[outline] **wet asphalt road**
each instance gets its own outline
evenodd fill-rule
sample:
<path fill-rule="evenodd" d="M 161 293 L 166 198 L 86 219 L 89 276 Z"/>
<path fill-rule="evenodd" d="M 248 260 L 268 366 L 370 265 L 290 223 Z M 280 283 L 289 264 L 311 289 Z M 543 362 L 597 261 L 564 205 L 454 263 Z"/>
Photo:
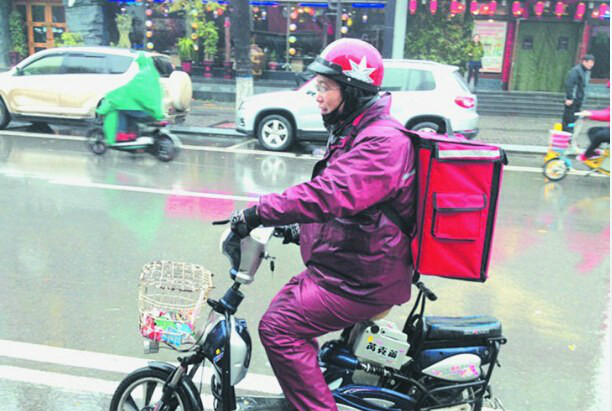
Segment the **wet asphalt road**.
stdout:
<path fill-rule="evenodd" d="M 27 346 L 17 344 L 15 350 L 0 350 L 0 405 L 10 410 L 84 410 L 107 409 L 112 389 L 126 372 L 111 371 L 98 363 L 94 354 L 90 367 L 76 366 L 54 356 L 56 346 L 87 352 L 145 358 L 137 326 L 138 275 L 143 264 L 160 258 L 202 264 L 216 274 L 214 296 L 219 297 L 230 283 L 225 259 L 219 255 L 217 243 L 223 228 L 209 224 L 254 201 L 258 195 L 306 180 L 315 161 L 310 157 L 248 152 L 252 145 L 243 140 L 211 139 L 184 139 L 185 145 L 198 145 L 182 152 L 178 160 L 164 165 L 148 155 L 135 156 L 114 152 L 98 158 L 87 152 L 82 141 L 4 136 L 0 136 L 0 224 L 4 229 L 0 241 L 0 278 L 4 279 L 0 294 L 0 347 L 11 342 L 31 343 L 50 348 L 48 358 L 34 358 Z M 426 282 L 440 296 L 430 307 L 429 313 L 440 315 L 489 314 L 501 319 L 508 344 L 501 349 L 501 366 L 493 373 L 493 391 L 510 411 L 609 410 L 610 194 L 609 178 L 570 176 L 560 183 L 547 183 L 538 171 L 541 157 L 511 157 L 511 167 L 504 177 L 489 280 L 484 285 L 431 278 Z M 257 322 L 275 292 L 302 267 L 297 247 L 273 243 L 269 251 L 277 257 L 275 273 L 262 266 L 255 283 L 245 289 L 246 298 L 240 311 L 247 320 L 254 340 L 254 355 L 250 372 L 260 375 L 272 375 L 256 333 Z M 389 318 L 401 325 L 411 306 L 394 308 Z M 175 360 L 176 354 L 164 352 L 148 359 Z"/>

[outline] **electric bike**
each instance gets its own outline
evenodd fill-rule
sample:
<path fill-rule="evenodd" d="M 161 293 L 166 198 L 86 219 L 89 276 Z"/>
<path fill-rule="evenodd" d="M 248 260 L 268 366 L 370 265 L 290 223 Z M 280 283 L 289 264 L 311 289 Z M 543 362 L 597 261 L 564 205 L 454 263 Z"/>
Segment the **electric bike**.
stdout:
<path fill-rule="evenodd" d="M 101 123 L 97 124 L 87 130 L 87 137 L 86 144 L 89 150 L 97 155 L 103 155 L 109 148 L 114 150 L 137 153 L 146 152 L 154 156 L 164 162 L 168 162 L 174 159 L 178 155 L 180 144 L 180 140 L 166 128 L 170 121 L 158 121 L 152 119 L 148 120 L 133 121 L 135 128 L 135 138 L 127 141 L 117 141 L 111 145 L 107 144 Z"/>
<path fill-rule="evenodd" d="M 569 171 L 573 169 L 571 156 L 584 153 L 584 149 L 579 148 L 576 142 L 583 128 L 585 116 L 580 113 L 576 113 L 577 119 L 574 124 L 572 133 L 566 132 L 552 132 L 549 143 L 549 148 L 546 154 L 544 162 L 543 171 L 544 176 L 550 181 L 559 181 L 566 177 Z M 583 162 L 590 170 L 585 176 L 597 173 L 610 177 L 610 152 L 609 143 L 602 151 L 601 149 L 601 154 L 593 158 Z"/>
<path fill-rule="evenodd" d="M 490 383 L 501 345 L 505 344 L 500 321 L 490 316 L 438 317 L 425 315 L 426 301 L 435 301 L 438 297 L 417 278 L 418 295 L 403 328 L 383 319 L 375 319 L 358 324 L 344 330 L 339 339 L 325 343 L 320 349 L 319 360 L 322 370 L 340 410 L 379 411 L 411 411 L 416 410 L 479 411 L 485 403 L 489 407 L 502 408 L 501 403 L 492 397 Z M 141 332 L 145 338 L 145 352 L 157 352 L 161 344 L 188 353 L 178 358 L 178 365 L 162 362 L 154 362 L 127 375 L 113 394 L 110 410 L 179 410 L 183 411 L 204 410 L 201 394 L 194 382 L 198 370 L 206 364 L 213 365 L 210 386 L 214 411 L 270 411 L 291 409 L 283 397 L 236 396 L 235 386 L 246 376 L 251 359 L 252 346 L 246 321 L 235 316 L 245 296 L 240 289 L 254 281 L 255 274 L 263 261 L 270 258 L 265 249 L 273 235 L 282 236 L 280 230 L 259 227 L 243 238 L 228 230 L 222 235 L 220 247 L 231 263 L 230 276 L 233 282 L 220 300 L 207 298 L 211 283 L 208 276 L 203 287 L 194 287 L 189 281 L 189 273 L 206 271 L 201 268 L 178 269 L 176 265 L 161 267 L 154 283 L 145 286 L 141 301 L 150 302 L 162 292 L 182 292 L 193 290 L 199 297 L 186 304 L 184 297 L 165 306 L 141 304 Z M 197 312 L 204 303 L 210 307 L 210 312 L 200 331 L 195 331 Z M 181 313 L 169 313 L 177 307 L 184 307 Z M 148 276 L 148 269 L 141 274 L 141 281 Z M 184 342 L 190 342 L 189 348 L 184 349 Z"/>

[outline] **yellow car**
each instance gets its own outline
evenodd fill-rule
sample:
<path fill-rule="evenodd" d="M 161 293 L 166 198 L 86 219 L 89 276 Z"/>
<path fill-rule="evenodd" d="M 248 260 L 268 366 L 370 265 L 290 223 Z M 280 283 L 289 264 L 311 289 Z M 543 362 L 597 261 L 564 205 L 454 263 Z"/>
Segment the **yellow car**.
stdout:
<path fill-rule="evenodd" d="M 5 128 L 11 120 L 20 121 L 55 123 L 72 123 L 95 118 L 95 112 L 106 93 L 128 82 L 139 69 L 136 61 L 137 51 L 110 47 L 68 47 L 43 50 L 30 56 L 7 72 L 0 73 L 0 129 Z M 175 70 L 168 56 L 156 53 L 146 53 L 152 58 L 159 73 L 164 95 L 163 100 L 164 112 L 180 121 L 188 113 L 192 98 L 192 86 L 190 77 L 184 72 Z"/>

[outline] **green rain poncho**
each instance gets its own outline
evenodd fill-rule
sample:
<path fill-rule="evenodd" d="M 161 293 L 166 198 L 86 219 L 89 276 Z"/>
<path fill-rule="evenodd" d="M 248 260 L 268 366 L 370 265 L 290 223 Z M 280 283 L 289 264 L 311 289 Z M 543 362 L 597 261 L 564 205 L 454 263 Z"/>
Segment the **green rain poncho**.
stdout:
<path fill-rule="evenodd" d="M 153 60 L 141 52 L 136 59 L 140 71 L 127 83 L 107 93 L 101 105 L 97 110 L 98 115 L 104 116 L 104 123 L 103 128 L 107 143 L 111 145 L 115 143 L 119 117 L 118 110 L 134 110 L 143 111 L 150 115 L 157 120 L 161 120 L 164 116 L 162 105 L 162 90 L 160 82 L 160 77 L 154 65 Z"/>

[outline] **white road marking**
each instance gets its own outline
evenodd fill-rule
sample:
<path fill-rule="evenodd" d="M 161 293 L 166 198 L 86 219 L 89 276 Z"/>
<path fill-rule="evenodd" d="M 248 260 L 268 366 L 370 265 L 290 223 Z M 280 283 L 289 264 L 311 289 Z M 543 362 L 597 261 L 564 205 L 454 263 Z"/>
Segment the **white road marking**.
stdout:
<path fill-rule="evenodd" d="M 30 132 L 16 131 L 12 131 L 2 130 L 0 132 L 0 136 L 4 135 L 8 136 L 29 137 L 33 138 L 52 139 L 62 140 L 77 141 L 86 141 L 87 139 L 86 137 L 76 136 L 72 136 L 56 134 L 38 133 Z"/>
<path fill-rule="evenodd" d="M 238 154 L 259 155 L 278 157 L 282 157 L 298 159 L 305 160 L 319 160 L 323 157 L 308 155 L 304 155 L 286 152 L 274 152 L 262 150 L 236 149 L 229 147 L 221 148 L 223 147 L 211 147 L 199 146 L 185 145 L 181 147 L 186 150 L 215 152 L 232 153 Z"/>
<path fill-rule="evenodd" d="M 228 147 L 227 148 L 231 150 L 234 149 L 236 149 L 243 146 L 247 145 L 251 143 L 253 143 L 257 140 L 249 138 L 248 140 Z"/>
<path fill-rule="evenodd" d="M 212 147 L 188 145 L 181 145 L 181 148 L 185 150 L 228 153 L 258 155 L 291 158 L 305 160 L 320 160 L 322 156 L 304 155 L 286 152 L 275 152 L 260 150 L 241 149 L 240 147 L 251 142 L 251 140 L 227 147 Z M 85 137 L 61 135 L 52 135 L 41 133 L 34 133 L 14 131 L 0 131 L 0 135 L 17 136 L 39 138 L 78 141 L 86 141 Z M 505 171 L 521 172 L 538 173 L 542 173 L 542 167 L 516 166 L 509 165 L 504 167 Z M 577 170 L 569 170 L 568 175 L 586 176 L 591 171 Z M 597 177 L 609 177 L 598 173 L 594 173 L 590 176 Z"/>
<path fill-rule="evenodd" d="M 145 365 L 147 361 L 143 359 L 124 356 L 91 352 L 5 340 L 0 340 L 0 356 L 38 362 L 105 371 L 121 372 L 126 374 Z M 13 366 L 0 365 L 0 379 L 43 386 L 76 392 L 87 392 L 96 394 L 113 395 L 119 384 L 119 380 L 111 380 L 38 370 Z M 249 374 L 244 380 L 237 385 L 237 389 L 255 392 L 265 395 L 278 395 L 282 392 L 275 378 L 267 375 Z M 203 388 L 201 396 L 205 409 L 211 409 L 213 405 L 213 396 L 207 393 L 207 388 Z M 203 379 L 210 382 L 210 368 L 206 368 Z M 484 411 L 494 411 L 483 406 Z M 199 378 L 195 382 L 199 386 Z"/>
<path fill-rule="evenodd" d="M 113 381 L 89 377 L 76 376 L 72 375 L 11 366 L 6 366 L 0 365 L 0 379 L 20 382 L 30 384 L 38 385 L 76 392 L 85 392 L 112 396 L 119 385 L 119 381 Z M 213 395 L 202 393 L 201 397 L 206 410 L 213 408 Z"/>
<path fill-rule="evenodd" d="M 6 340 L 0 340 L 0 358 L 4 357 L 57 365 L 124 374 L 127 374 L 139 368 L 147 366 L 148 362 L 156 360 L 154 356 L 148 360 L 140 358 L 93 352 L 57 347 Z M 249 373 L 236 387 L 240 389 L 267 394 L 279 394 L 281 390 L 275 377 L 267 375 Z M 0 378 L 14 380 L 13 376 L 6 367 L 0 365 Z M 202 380 L 206 385 L 211 380 L 212 370 L 208 365 L 205 369 Z M 199 384 L 199 377 L 195 382 Z M 116 383 L 114 383 L 113 391 L 116 387 Z M 198 372 L 198 377 L 202 374 Z M 34 383 L 36 381 L 28 381 Z"/>
<path fill-rule="evenodd" d="M 536 173 L 543 174 L 543 167 L 516 166 L 508 165 L 504 167 L 504 171 L 512 171 L 525 172 Z M 568 175 L 572 175 L 585 176 L 590 173 L 590 171 L 578 170 L 573 170 L 573 169 L 568 172 Z M 598 173 L 594 173 L 590 175 L 593 177 L 604 177 L 608 178 L 610 177 Z"/>
<path fill-rule="evenodd" d="M 167 195 L 216 199 L 250 202 L 255 202 L 259 200 L 259 197 L 249 196 L 243 196 L 224 194 L 180 190 L 164 189 L 159 189 L 143 187 L 98 183 L 76 180 L 54 179 L 49 181 L 50 183 L 54 184 L 92 188 L 107 189 L 123 191 L 141 192 L 146 193 Z"/>

